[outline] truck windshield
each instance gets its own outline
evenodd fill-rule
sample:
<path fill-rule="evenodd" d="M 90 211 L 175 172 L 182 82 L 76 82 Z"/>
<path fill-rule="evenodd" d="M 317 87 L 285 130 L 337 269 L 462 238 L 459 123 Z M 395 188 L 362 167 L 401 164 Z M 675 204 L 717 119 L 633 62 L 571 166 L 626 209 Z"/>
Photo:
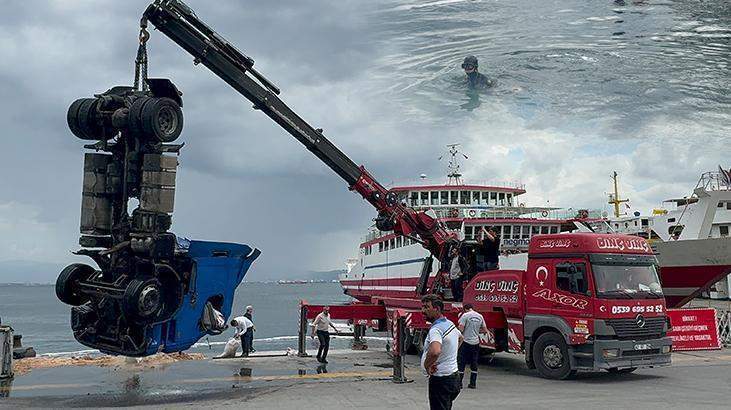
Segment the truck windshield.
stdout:
<path fill-rule="evenodd" d="M 662 289 L 655 266 L 653 265 L 617 265 L 593 264 L 592 266 L 598 297 L 607 298 L 644 299 L 642 298 L 663 298 Z"/>

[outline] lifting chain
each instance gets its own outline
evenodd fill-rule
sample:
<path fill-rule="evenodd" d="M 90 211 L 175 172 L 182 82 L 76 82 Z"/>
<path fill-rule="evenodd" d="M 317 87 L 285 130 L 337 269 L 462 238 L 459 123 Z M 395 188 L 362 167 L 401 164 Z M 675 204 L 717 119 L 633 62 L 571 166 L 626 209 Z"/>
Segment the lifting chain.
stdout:
<path fill-rule="evenodd" d="M 148 91 L 148 85 L 146 81 L 148 76 L 148 60 L 146 44 L 150 37 L 150 35 L 147 29 L 147 21 L 144 17 L 140 22 L 139 47 L 138 46 L 137 56 L 135 60 L 135 67 L 134 90 Z"/>

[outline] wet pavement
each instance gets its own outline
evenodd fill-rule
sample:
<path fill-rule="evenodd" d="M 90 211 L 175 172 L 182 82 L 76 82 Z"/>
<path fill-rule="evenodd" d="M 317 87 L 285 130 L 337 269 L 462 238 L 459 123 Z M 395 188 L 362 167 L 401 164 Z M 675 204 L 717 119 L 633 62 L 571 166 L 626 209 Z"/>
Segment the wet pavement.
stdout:
<path fill-rule="evenodd" d="M 179 362 L 143 369 L 132 366 L 104 367 L 65 367 L 35 370 L 16 378 L 8 392 L 10 397 L 0 399 L 0 407 L 115 407 L 138 406 L 154 408 L 188 406 L 194 408 L 203 406 L 213 408 L 240 407 L 284 409 L 371 408 L 406 409 L 426 407 L 426 381 L 418 369 L 418 357 L 408 355 L 406 375 L 412 383 L 396 384 L 391 381 L 392 370 L 389 356 L 381 348 L 365 351 L 332 351 L 327 366 L 320 365 L 314 358 L 280 357 L 241 358 Z M 478 390 L 463 390 L 455 403 L 455 408 L 479 408 L 487 405 L 511 408 L 688 408 L 727 408 L 731 391 L 731 350 L 705 352 L 674 353 L 672 367 L 639 370 L 631 375 L 615 375 L 604 372 L 579 374 L 575 379 L 566 381 L 545 380 L 527 368 L 519 355 L 500 354 L 480 366 Z"/>

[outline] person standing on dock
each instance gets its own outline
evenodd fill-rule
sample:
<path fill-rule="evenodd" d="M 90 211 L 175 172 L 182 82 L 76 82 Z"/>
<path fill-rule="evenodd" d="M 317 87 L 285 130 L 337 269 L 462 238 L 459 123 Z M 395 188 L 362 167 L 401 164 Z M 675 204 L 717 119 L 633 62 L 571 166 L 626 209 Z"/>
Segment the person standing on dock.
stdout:
<path fill-rule="evenodd" d="M 461 385 L 458 372 L 457 356 L 458 348 L 462 341 L 462 335 L 454 324 L 443 315 L 444 305 L 442 300 L 435 295 L 427 295 L 422 298 L 422 313 L 427 321 L 432 323 L 424 343 L 421 364 L 422 370 L 429 374 L 428 391 L 430 409 L 448 410 L 452 408 L 452 404 L 461 391 Z"/>
<path fill-rule="evenodd" d="M 231 326 L 236 327 L 237 330 L 234 337 L 239 337 L 241 341 L 242 351 L 242 357 L 248 357 L 251 349 L 248 343 L 248 340 L 245 335 L 247 331 L 254 326 L 252 321 L 245 316 L 239 316 L 231 320 Z"/>
<path fill-rule="evenodd" d="M 480 341 L 479 337 L 480 333 L 487 333 L 487 327 L 483 316 L 478 312 L 474 311 L 471 302 L 464 304 L 464 312 L 459 319 L 458 324 L 458 328 L 463 335 L 464 341 L 460 347 L 459 352 L 458 365 L 460 380 L 460 384 L 462 384 L 465 371 L 466 364 L 469 363 L 471 372 L 468 388 L 476 389 L 476 384 L 478 373 L 478 362 L 480 350 Z"/>
<path fill-rule="evenodd" d="M 328 306 L 324 306 L 322 312 L 316 316 L 312 324 L 313 328 L 311 336 L 313 339 L 317 335 L 319 343 L 317 358 L 318 362 L 326 364 L 328 363 L 326 359 L 329 349 L 330 337 L 329 328 L 331 327 L 336 333 L 340 333 L 334 326 L 330 318 Z"/>
<path fill-rule="evenodd" d="M 244 336 L 247 340 L 247 342 L 249 349 L 249 353 L 255 352 L 255 349 L 253 347 L 253 335 L 256 330 L 255 326 L 253 324 L 253 307 L 249 304 L 246 308 L 244 316 L 248 318 L 252 323 L 252 327 L 248 328 Z"/>

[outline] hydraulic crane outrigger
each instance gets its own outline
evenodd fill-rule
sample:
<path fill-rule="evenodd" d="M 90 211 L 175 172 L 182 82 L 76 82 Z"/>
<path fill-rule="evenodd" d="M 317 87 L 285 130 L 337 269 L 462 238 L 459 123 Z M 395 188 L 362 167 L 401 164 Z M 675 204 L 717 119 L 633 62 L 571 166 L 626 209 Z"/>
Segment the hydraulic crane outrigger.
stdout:
<path fill-rule="evenodd" d="M 177 0 L 158 0 L 149 6 L 144 13 L 141 24 L 144 28 L 148 21 L 192 55 L 195 63 L 204 65 L 253 103 L 255 109 L 262 111 L 294 137 L 348 183 L 350 189 L 356 191 L 377 209 L 376 226 L 383 231 L 391 231 L 418 240 L 433 256 L 442 259 L 449 244 L 457 241 L 456 235 L 447 231 L 432 217 L 423 212 L 418 212 L 401 203 L 396 193 L 386 189 L 362 166 L 358 166 L 323 135 L 322 130 L 312 127 L 292 110 L 278 97 L 279 89 L 253 68 L 254 60 L 242 53 L 198 18 L 186 4 Z"/>

